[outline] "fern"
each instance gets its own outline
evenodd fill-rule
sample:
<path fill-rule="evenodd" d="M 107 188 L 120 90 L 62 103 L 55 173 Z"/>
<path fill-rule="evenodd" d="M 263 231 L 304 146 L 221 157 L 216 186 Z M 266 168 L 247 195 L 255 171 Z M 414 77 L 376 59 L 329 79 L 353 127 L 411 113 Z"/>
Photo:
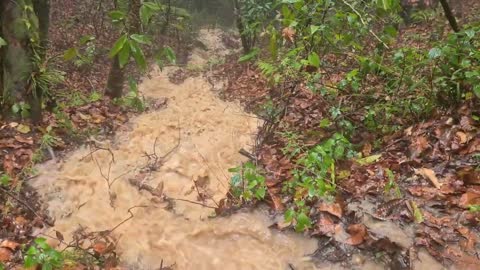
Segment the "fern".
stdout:
<path fill-rule="evenodd" d="M 260 61 L 258 64 L 259 69 L 261 70 L 262 74 L 266 76 L 270 76 L 276 72 L 276 67 L 271 64 L 266 62 Z"/>

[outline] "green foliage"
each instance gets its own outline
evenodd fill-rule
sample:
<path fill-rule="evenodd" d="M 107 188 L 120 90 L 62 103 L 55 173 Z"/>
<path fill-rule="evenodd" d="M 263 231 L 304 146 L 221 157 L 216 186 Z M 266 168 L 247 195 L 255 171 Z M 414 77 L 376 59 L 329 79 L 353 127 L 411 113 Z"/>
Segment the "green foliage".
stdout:
<path fill-rule="evenodd" d="M 388 195 L 393 191 L 394 194 L 396 198 L 401 198 L 402 196 L 402 194 L 400 190 L 398 185 L 395 180 L 395 176 L 393 172 L 389 169 L 387 169 L 385 170 L 388 178 L 388 183 L 385 185 L 384 192 L 387 196 Z"/>
<path fill-rule="evenodd" d="M 73 47 L 65 51 L 63 56 L 64 60 L 69 61 L 73 60 L 75 66 L 80 68 L 90 66 L 93 64 L 94 59 L 96 55 L 95 37 L 90 35 L 86 35 L 80 39 L 79 47 Z"/>
<path fill-rule="evenodd" d="M 249 51 L 253 49 L 257 41 L 259 33 L 260 33 L 270 18 L 273 12 L 275 4 L 275 0 L 238 0 L 239 7 L 236 15 L 240 17 L 243 27 L 240 31 L 246 46 Z M 240 62 L 248 61 L 249 60 L 244 60 Z"/>
<path fill-rule="evenodd" d="M 286 131 L 279 134 L 283 137 L 286 142 L 285 146 L 281 149 L 283 154 L 290 158 L 292 158 L 303 152 L 303 146 L 301 142 L 300 137 L 297 133 L 293 132 Z"/>
<path fill-rule="evenodd" d="M 20 103 L 14 103 L 16 104 L 12 105 L 12 113 L 16 115 L 20 115 L 23 119 L 30 117 L 30 113 L 31 107 L 28 103 L 22 102 L 18 102 Z"/>
<path fill-rule="evenodd" d="M 441 102 L 447 105 L 456 104 L 464 99 L 468 99 L 473 95 L 480 98 L 480 27 L 470 27 L 458 33 L 450 34 L 445 42 L 439 43 L 429 51 L 428 56 L 432 64 L 432 82 L 434 87 Z"/>
<path fill-rule="evenodd" d="M 297 203 L 298 210 L 290 209 L 288 209 L 284 214 L 284 220 L 287 222 L 294 222 L 295 224 L 295 230 L 298 232 L 302 232 L 312 227 L 312 222 L 308 214 L 308 207 L 305 207 L 303 200 L 298 207 Z"/>
<path fill-rule="evenodd" d="M 35 267 L 41 267 L 42 270 L 46 270 L 61 269 L 64 263 L 64 259 L 62 253 L 54 249 L 47 244 L 46 239 L 42 238 L 38 238 L 34 240 L 34 244 L 27 250 L 24 260 L 24 267 L 28 268 Z"/>
<path fill-rule="evenodd" d="M 336 169 L 335 165 L 336 161 L 353 156 L 351 149 L 352 147 L 350 143 L 343 135 L 336 133 L 329 139 L 310 150 L 301 158 L 297 161 L 298 168 L 293 171 L 293 179 L 290 184 L 290 188 L 294 188 L 298 194 L 303 194 L 298 199 L 302 198 L 305 190 L 308 198 L 320 198 L 335 192 L 336 184 Z"/>
<path fill-rule="evenodd" d="M 261 200 L 265 198 L 266 192 L 266 185 L 265 178 L 262 174 L 260 170 L 251 162 L 247 162 L 241 166 L 234 168 L 229 169 L 229 172 L 234 173 L 231 179 L 231 190 L 233 195 L 243 201 L 248 202 L 255 200 Z"/>
<path fill-rule="evenodd" d="M 8 186 L 10 184 L 11 180 L 11 178 L 6 174 L 2 174 L 4 173 L 0 174 L 0 186 Z"/>
<path fill-rule="evenodd" d="M 468 207 L 470 212 L 471 212 L 475 213 L 480 212 L 480 205 L 469 205 Z"/>
<path fill-rule="evenodd" d="M 138 112 L 142 112 L 146 109 L 144 100 L 143 99 L 140 95 L 138 90 L 138 86 L 137 82 L 133 79 L 129 77 L 129 90 L 128 94 L 121 98 L 114 100 L 115 104 L 119 105 L 120 106 L 124 106 L 135 110 Z"/>
<path fill-rule="evenodd" d="M 258 48 L 253 48 L 250 52 L 240 57 L 238 61 L 241 62 L 247 62 L 252 60 L 256 58 L 260 51 L 260 49 Z"/>
<path fill-rule="evenodd" d="M 155 60 L 159 68 L 162 69 L 167 64 L 165 63 L 170 63 L 175 64 L 176 62 L 176 57 L 175 53 L 171 47 L 165 46 L 167 47 L 162 48 L 155 56 Z"/>
<path fill-rule="evenodd" d="M 51 87 L 58 84 L 63 82 L 65 73 L 55 68 L 50 61 L 52 59 L 43 59 L 34 49 L 34 52 L 31 61 L 33 68 L 33 70 L 28 79 L 28 82 L 32 90 L 31 93 L 34 97 L 40 97 L 37 95 L 41 95 L 41 97 L 47 99 L 52 98 Z"/>
<path fill-rule="evenodd" d="M 7 43 L 1 36 L 0 39 L 0 48 L 7 45 Z"/>
<path fill-rule="evenodd" d="M 297 167 L 293 172 L 293 179 L 288 182 L 284 187 L 284 191 L 294 194 L 294 206 L 285 212 L 285 220 L 288 222 L 294 222 L 296 231 L 303 231 L 311 227 L 312 223 L 309 217 L 310 207 L 306 203 L 320 199 L 328 199 L 336 192 L 336 161 L 352 157 L 356 154 L 351 150 L 352 146 L 348 140 L 341 134 L 335 133 L 332 137 L 308 151 L 297 162 Z"/>

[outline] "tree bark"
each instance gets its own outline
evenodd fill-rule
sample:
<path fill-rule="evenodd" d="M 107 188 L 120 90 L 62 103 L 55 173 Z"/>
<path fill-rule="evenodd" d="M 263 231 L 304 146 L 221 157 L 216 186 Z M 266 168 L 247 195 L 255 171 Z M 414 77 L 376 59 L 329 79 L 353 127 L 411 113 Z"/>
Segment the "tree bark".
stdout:
<path fill-rule="evenodd" d="M 122 95 L 123 85 L 125 80 L 124 75 L 124 71 L 120 66 L 118 56 L 115 56 L 112 62 L 108 78 L 106 92 L 104 93 L 108 96 L 112 98 L 118 98 L 122 97 Z"/>
<path fill-rule="evenodd" d="M 118 98 L 122 97 L 123 93 L 123 87 L 125 80 L 124 68 L 120 67 L 118 56 L 115 56 L 112 60 L 111 68 L 109 74 L 105 94 L 112 98 Z M 129 26 L 127 30 L 128 34 L 141 33 L 140 9 L 142 4 L 140 0 L 131 0 L 130 2 L 128 16 L 128 24 Z"/>
<path fill-rule="evenodd" d="M 36 50 L 43 62 L 45 58 L 48 47 L 48 37 L 50 18 L 50 4 L 49 0 L 33 0 L 33 5 L 35 13 L 38 19 L 39 25 L 38 32 L 39 30 L 39 48 Z M 41 123 L 43 119 L 42 114 L 42 102 L 44 95 L 41 89 L 31 89 L 29 97 L 29 101 L 31 109 L 31 118 L 33 123 L 37 124 Z"/>
<path fill-rule="evenodd" d="M 242 20 L 240 5 L 238 0 L 233 0 L 234 2 L 234 9 L 236 24 L 238 30 L 241 38 L 242 48 L 243 46 L 244 53 L 248 53 L 252 50 L 252 45 L 250 41 L 249 42 L 249 38 L 245 33 L 245 29 L 243 19 Z"/>
<path fill-rule="evenodd" d="M 4 38 L 8 45 L 3 47 L 1 56 L 2 60 L 3 77 L 2 86 L 2 104 L 5 109 L 10 107 L 14 102 L 27 101 L 28 79 L 32 72 L 33 68 L 31 61 L 32 53 L 29 41 L 29 36 L 27 30 L 22 21 L 22 10 L 20 5 L 14 1 L 2 1 L 1 8 L 1 20 L 0 25 Z"/>
<path fill-rule="evenodd" d="M 460 30 L 456 19 L 447 1 L 448 0 L 440 0 L 440 2 L 444 11 L 446 17 L 449 22 L 450 25 L 454 32 L 459 32 Z M 460 0 L 456 0 L 458 1 Z"/>

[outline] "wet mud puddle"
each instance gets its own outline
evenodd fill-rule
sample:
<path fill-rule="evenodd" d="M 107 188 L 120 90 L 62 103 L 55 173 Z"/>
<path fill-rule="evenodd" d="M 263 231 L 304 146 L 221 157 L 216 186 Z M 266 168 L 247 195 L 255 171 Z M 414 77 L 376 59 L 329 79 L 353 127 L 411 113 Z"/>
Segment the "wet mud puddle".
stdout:
<path fill-rule="evenodd" d="M 210 86 L 202 77 L 190 78 L 180 85 L 171 84 L 165 71 L 155 71 L 140 86 L 141 92 L 147 97 L 168 100 L 166 108 L 144 114 L 132 119 L 124 131 L 118 133 L 113 141 L 95 142 L 99 146 L 112 151 L 100 150 L 92 152 L 92 148 L 85 146 L 73 152 L 62 161 L 47 163 L 38 168 L 41 175 L 31 183 L 39 191 L 51 215 L 55 220 L 55 227 L 44 233 L 55 237 L 55 231 L 61 232 L 68 242 L 79 228 L 86 228 L 90 231 L 110 230 L 128 218 L 132 212 L 134 216 L 113 231 L 123 265 L 129 269 L 159 269 L 160 265 L 173 265 L 173 269 L 290 269 L 289 264 L 297 269 L 314 269 L 306 261 L 305 255 L 314 252 L 317 247 L 316 241 L 291 233 L 281 233 L 267 228 L 273 222 L 263 210 L 245 212 L 226 217 L 209 218 L 214 214 L 214 210 L 191 202 L 213 206 L 224 197 L 228 189 L 227 169 L 239 165 L 245 159 L 237 152 L 242 148 L 249 149 L 257 128 L 257 120 L 244 112 L 238 105 L 222 101 L 213 94 Z M 179 199 L 167 203 L 152 195 L 152 190 L 139 190 L 144 185 L 156 188 L 153 192 L 161 193 L 170 198 Z M 145 173 L 145 166 L 152 163 L 153 153 L 158 157 L 158 170 Z M 211 198 L 203 201 L 200 197 Z"/>

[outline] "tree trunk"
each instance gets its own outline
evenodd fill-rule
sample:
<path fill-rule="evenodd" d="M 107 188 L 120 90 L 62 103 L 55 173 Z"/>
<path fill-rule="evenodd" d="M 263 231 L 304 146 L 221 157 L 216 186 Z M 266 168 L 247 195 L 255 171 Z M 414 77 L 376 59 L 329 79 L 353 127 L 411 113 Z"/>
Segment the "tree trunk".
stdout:
<path fill-rule="evenodd" d="M 240 6 L 238 0 L 233 0 L 234 2 L 234 10 L 237 28 L 239 32 L 241 39 L 242 46 L 244 51 L 244 53 L 249 53 L 251 50 L 252 44 L 250 44 L 249 38 L 245 33 L 245 29 L 243 19 L 242 19 Z"/>
<path fill-rule="evenodd" d="M 107 88 L 105 94 L 110 97 L 113 98 L 118 98 L 122 97 L 122 93 L 124 81 L 124 71 L 120 66 L 118 56 L 115 56 L 112 62 L 108 78 L 107 84 Z"/>
<path fill-rule="evenodd" d="M 48 47 L 48 40 L 50 8 L 50 4 L 49 0 L 33 0 L 34 10 L 39 22 L 39 29 L 38 27 L 39 35 L 39 48 L 36 50 L 43 62 L 45 58 Z M 29 97 L 29 101 L 31 108 L 31 119 L 34 124 L 38 124 L 42 122 L 42 102 L 44 94 L 41 89 L 31 89 Z"/>
<path fill-rule="evenodd" d="M 111 68 L 109 74 L 107 83 L 107 87 L 105 93 L 108 96 L 112 98 L 118 98 L 122 97 L 123 91 L 123 87 L 125 79 L 124 68 L 120 67 L 118 56 L 115 56 L 112 60 Z M 140 0 L 131 0 L 129 7 L 128 23 L 129 25 L 128 30 L 128 34 L 141 33 L 141 29 L 140 10 L 142 4 Z"/>
<path fill-rule="evenodd" d="M 450 25 L 454 32 L 459 32 L 460 30 L 456 19 L 447 1 L 448 0 L 440 0 L 440 2 L 444 11 L 445 15 L 448 20 Z M 456 0 L 458 1 L 460 0 Z"/>
<path fill-rule="evenodd" d="M 3 77 L 2 86 L 2 107 L 6 109 L 16 102 L 27 101 L 28 92 L 28 79 L 32 73 L 33 67 L 31 62 L 32 52 L 30 45 L 29 36 L 22 18 L 22 8 L 19 2 L 11 1 L 1 1 L 1 20 L 0 25 L 3 36 L 8 45 L 3 47 L 1 56 L 2 60 Z"/>

